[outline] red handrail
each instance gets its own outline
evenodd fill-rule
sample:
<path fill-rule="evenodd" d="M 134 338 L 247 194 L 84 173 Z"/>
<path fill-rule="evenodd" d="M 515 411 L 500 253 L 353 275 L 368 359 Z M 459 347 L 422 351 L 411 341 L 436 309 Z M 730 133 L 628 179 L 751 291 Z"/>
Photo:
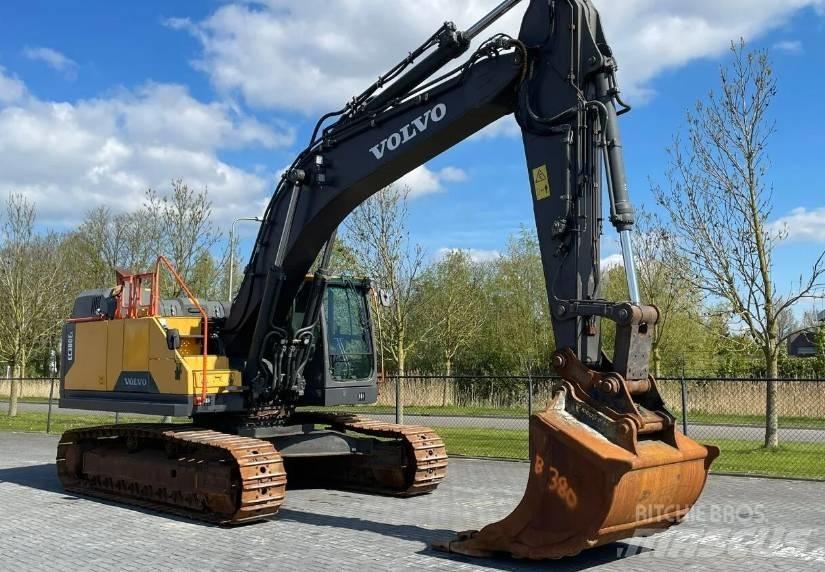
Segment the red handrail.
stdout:
<path fill-rule="evenodd" d="M 84 317 L 76 318 L 70 318 L 66 319 L 66 323 L 82 323 L 91 322 L 102 321 L 106 319 L 106 317 L 101 315 L 101 316 Z"/>
<path fill-rule="evenodd" d="M 157 260 L 154 271 L 137 274 L 132 274 L 122 271 L 116 271 L 117 277 L 117 283 L 120 288 L 120 292 L 115 294 L 117 298 L 117 304 L 113 319 L 133 319 L 144 315 L 153 316 L 160 316 L 160 267 L 166 268 L 192 303 L 197 309 L 202 319 L 202 368 L 201 395 L 193 395 L 195 405 L 202 405 L 206 400 L 207 391 L 208 351 L 208 315 L 197 299 L 169 260 L 161 255 Z M 150 282 L 150 299 L 148 305 L 142 304 L 143 285 L 147 278 Z M 107 317 L 102 315 L 90 317 L 72 318 L 66 321 L 71 323 L 103 320 Z M 141 313 L 146 309 L 146 314 Z"/>

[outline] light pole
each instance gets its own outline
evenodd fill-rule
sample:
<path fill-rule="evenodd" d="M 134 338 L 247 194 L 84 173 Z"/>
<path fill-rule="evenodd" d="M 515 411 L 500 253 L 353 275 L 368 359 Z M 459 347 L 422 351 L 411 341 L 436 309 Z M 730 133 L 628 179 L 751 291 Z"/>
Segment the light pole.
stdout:
<path fill-rule="evenodd" d="M 230 230 L 229 274 L 228 300 L 231 305 L 233 296 L 234 276 L 234 258 L 235 236 L 235 226 L 238 221 L 250 221 L 259 223 L 263 221 L 260 217 L 241 217 L 233 220 Z"/>

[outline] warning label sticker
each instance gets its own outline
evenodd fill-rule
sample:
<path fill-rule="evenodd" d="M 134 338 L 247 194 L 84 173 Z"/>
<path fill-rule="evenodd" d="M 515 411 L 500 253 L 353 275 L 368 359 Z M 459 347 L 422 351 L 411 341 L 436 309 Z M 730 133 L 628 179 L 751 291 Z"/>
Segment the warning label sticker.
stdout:
<path fill-rule="evenodd" d="M 550 183 L 549 182 L 547 166 L 544 164 L 532 170 L 532 176 L 536 200 L 541 200 L 549 198 L 551 195 Z"/>

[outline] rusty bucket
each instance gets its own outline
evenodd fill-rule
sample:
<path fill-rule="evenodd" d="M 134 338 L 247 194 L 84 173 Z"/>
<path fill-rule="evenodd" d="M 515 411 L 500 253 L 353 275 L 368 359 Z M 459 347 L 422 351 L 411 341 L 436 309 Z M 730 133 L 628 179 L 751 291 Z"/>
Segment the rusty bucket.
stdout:
<path fill-rule="evenodd" d="M 480 530 L 461 533 L 453 540 L 434 544 L 435 548 L 464 555 L 484 557 L 500 553 L 528 559 L 552 559 L 575 555 L 583 550 L 634 536 L 644 536 L 657 532 L 681 521 L 697 500 L 704 486 L 709 466 L 719 453 L 717 447 L 700 445 L 677 431 L 671 423 L 644 423 L 645 416 L 619 415 L 609 408 L 594 408 L 581 390 L 565 380 L 556 391 L 546 410 L 531 417 L 529 430 L 530 474 L 523 499 L 509 516 Z M 640 407 L 649 419 L 652 413 Z"/>

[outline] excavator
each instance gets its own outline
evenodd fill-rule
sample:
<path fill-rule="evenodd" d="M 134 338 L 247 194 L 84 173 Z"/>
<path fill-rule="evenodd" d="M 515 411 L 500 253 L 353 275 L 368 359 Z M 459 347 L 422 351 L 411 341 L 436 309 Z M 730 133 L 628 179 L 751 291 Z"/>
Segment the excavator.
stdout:
<path fill-rule="evenodd" d="M 70 491 L 226 525 L 262 520 L 274 516 L 285 497 L 286 485 L 338 488 L 405 497 L 433 492 L 446 475 L 447 456 L 443 440 L 431 428 L 394 424 L 317 408 L 370 404 L 377 400 L 376 351 L 370 307 L 376 291 L 369 280 L 332 275 L 330 263 L 338 227 L 350 213 L 373 194 L 501 118 L 513 115 L 521 130 L 556 348 L 551 364 L 561 379 L 546 407 L 529 421 L 529 476 L 522 502 L 503 520 L 434 544 L 442 550 L 478 557 L 502 554 L 531 559 L 559 558 L 632 536 L 660 531 L 681 521 L 698 499 L 718 449 L 696 443 L 679 432 L 648 368 L 652 332 L 660 318 L 658 308 L 641 303 L 631 243 L 635 212 L 629 197 L 618 118 L 629 111 L 617 86 L 617 64 L 591 0 L 529 0 L 518 37 L 497 33 L 472 49 L 473 40 L 521 0 L 506 0 L 464 32 L 450 21 L 339 110 L 320 116 L 307 146 L 284 173 L 265 212 L 240 289 L 230 305 L 198 299 L 164 257 L 145 274 L 118 272 L 116 287 L 80 293 L 62 332 L 60 407 L 190 418 L 190 423 L 118 424 L 65 431 L 57 448 L 57 470 L 63 486 Z M 603 221 L 603 194 L 608 197 L 606 212 L 620 239 L 630 300 L 617 302 L 600 298 L 600 243 Z M 612 357 L 602 351 L 600 333 L 604 319 L 617 324 Z M 162 299 L 163 283 L 176 285 L 179 298 Z"/>

